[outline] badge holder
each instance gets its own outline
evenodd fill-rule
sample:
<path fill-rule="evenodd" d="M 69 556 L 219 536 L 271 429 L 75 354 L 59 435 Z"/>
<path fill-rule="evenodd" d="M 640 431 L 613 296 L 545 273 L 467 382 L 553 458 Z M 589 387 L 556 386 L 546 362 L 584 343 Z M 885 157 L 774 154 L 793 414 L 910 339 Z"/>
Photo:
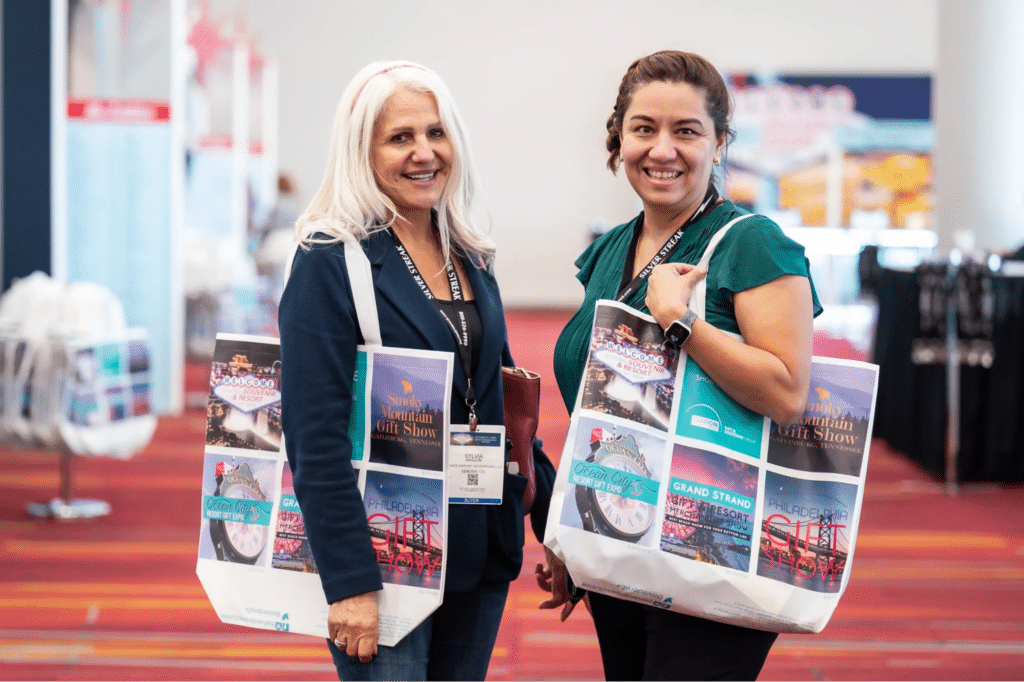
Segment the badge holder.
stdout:
<path fill-rule="evenodd" d="M 505 463 L 505 427 L 495 425 L 458 425 L 452 424 L 450 430 L 448 464 L 448 478 L 449 502 L 455 504 L 501 505 L 504 485 Z"/>

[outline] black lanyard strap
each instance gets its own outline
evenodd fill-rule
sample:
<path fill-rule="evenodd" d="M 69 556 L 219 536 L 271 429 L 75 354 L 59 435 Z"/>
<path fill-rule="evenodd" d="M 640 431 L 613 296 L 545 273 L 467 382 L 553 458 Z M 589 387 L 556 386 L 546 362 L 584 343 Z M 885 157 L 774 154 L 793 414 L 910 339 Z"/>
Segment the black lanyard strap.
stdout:
<path fill-rule="evenodd" d="M 469 304 L 465 299 L 454 263 L 450 259 L 446 267 L 447 279 L 452 303 L 457 319 L 453 320 L 429 288 L 410 255 L 394 230 L 390 228 L 390 233 L 400 256 L 411 274 L 425 295 L 446 323 L 456 342 L 467 383 L 465 402 L 469 410 L 469 421 L 471 430 L 475 430 L 478 421 L 475 412 L 476 399 L 473 384 L 472 360 L 473 354 L 473 337 L 471 333 L 466 310 Z"/>
<path fill-rule="evenodd" d="M 715 206 L 719 198 L 719 194 L 714 185 L 710 185 L 702 202 L 696 210 L 669 238 L 660 250 L 644 268 L 633 278 L 628 277 L 633 272 L 636 250 L 643 224 L 642 217 L 636 228 L 623 270 L 623 274 L 617 298 L 618 302 L 626 302 L 646 282 L 654 268 L 659 264 L 668 260 L 678 248 L 684 233 L 688 227 L 696 222 Z"/>

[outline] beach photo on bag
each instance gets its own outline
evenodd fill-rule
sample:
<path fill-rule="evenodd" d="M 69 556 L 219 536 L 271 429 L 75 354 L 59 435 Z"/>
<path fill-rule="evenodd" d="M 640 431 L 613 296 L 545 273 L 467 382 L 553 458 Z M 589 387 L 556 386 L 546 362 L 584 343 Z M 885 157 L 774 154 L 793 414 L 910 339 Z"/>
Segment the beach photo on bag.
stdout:
<path fill-rule="evenodd" d="M 368 352 L 363 348 L 357 348 L 355 367 L 353 378 L 351 407 L 348 424 L 348 435 L 352 448 L 351 459 L 355 462 L 364 460 L 364 450 L 365 446 L 367 425 L 366 420 L 366 390 L 368 375 Z"/>
<path fill-rule="evenodd" d="M 713 452 L 677 444 L 673 450 L 660 549 L 686 558 L 748 572 L 752 558 L 752 541 L 754 534 L 754 516 L 759 472 L 756 466 Z"/>
<path fill-rule="evenodd" d="M 560 524 L 642 546 L 653 547 L 657 544 L 658 530 L 655 524 L 660 483 L 658 476 L 662 470 L 666 441 L 647 432 L 610 421 L 581 416 L 576 430 L 566 497 Z"/>
<path fill-rule="evenodd" d="M 585 370 L 580 408 L 607 414 L 667 431 L 671 412 L 679 351 L 663 345 L 664 338 L 660 326 L 647 317 L 632 313 L 623 307 L 603 304 L 597 307 L 591 339 L 590 356 Z"/>
<path fill-rule="evenodd" d="M 764 417 L 739 404 L 714 383 L 692 358 L 687 357 L 683 370 L 684 376 L 679 392 L 679 410 L 676 422 L 676 435 L 720 446 L 754 458 L 760 458 L 763 440 Z"/>

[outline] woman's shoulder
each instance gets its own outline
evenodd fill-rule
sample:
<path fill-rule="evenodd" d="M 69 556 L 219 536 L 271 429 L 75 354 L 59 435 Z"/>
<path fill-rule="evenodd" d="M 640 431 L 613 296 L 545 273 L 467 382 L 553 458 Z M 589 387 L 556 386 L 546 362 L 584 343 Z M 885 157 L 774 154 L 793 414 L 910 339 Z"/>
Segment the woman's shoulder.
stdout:
<path fill-rule="evenodd" d="M 296 245 L 288 271 L 285 293 L 292 294 L 296 291 L 329 291 L 339 293 L 349 288 L 345 249 L 345 243 L 330 233 L 315 232 Z"/>
<path fill-rule="evenodd" d="M 301 245 L 297 250 L 297 254 L 303 254 L 306 260 L 318 261 L 329 261 L 333 259 L 339 259 L 343 262 L 345 258 L 345 243 L 346 239 L 333 232 L 316 231 L 303 238 Z M 382 240 L 386 240 L 387 245 L 391 243 L 386 230 L 377 230 L 357 241 L 367 253 L 381 250 Z"/>
<path fill-rule="evenodd" d="M 742 248 L 746 246 L 756 246 L 760 248 L 783 248 L 797 244 L 788 237 L 777 223 L 770 218 L 761 214 L 752 213 L 734 205 L 727 201 L 727 205 L 719 216 L 719 230 L 731 222 L 736 221 L 723 236 L 721 244 L 723 248 Z"/>
<path fill-rule="evenodd" d="M 292 269 L 299 267 L 326 267 L 344 265 L 344 243 L 328 233 L 317 232 L 303 239 L 295 248 Z"/>
<path fill-rule="evenodd" d="M 751 216 L 736 223 L 722 239 L 713 256 L 710 270 L 719 287 L 735 292 L 742 291 L 764 284 L 784 275 L 798 275 L 810 278 L 809 264 L 806 258 L 803 246 L 785 234 L 781 227 L 768 217 L 757 214 L 749 214 L 736 207 L 733 218 L 745 215 Z M 821 309 L 811 283 L 816 313 Z"/>
<path fill-rule="evenodd" d="M 780 229 L 776 223 L 767 216 L 749 211 L 727 200 L 723 201 L 710 215 L 716 224 L 716 231 L 728 224 L 735 221 L 734 226 L 729 229 L 740 231 L 748 229 Z"/>

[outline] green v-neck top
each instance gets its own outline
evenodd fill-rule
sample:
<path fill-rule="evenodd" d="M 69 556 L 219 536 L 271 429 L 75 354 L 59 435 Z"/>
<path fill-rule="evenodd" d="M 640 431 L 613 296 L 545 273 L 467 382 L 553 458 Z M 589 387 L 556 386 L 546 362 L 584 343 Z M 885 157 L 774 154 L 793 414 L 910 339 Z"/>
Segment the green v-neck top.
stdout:
<path fill-rule="evenodd" d="M 778 225 L 765 216 L 757 215 L 735 224 L 719 243 L 710 261 L 707 278 L 706 320 L 717 328 L 739 334 L 732 298 L 733 294 L 765 284 L 785 275 L 811 276 L 803 246 L 786 236 Z M 611 230 L 594 241 L 574 263 L 579 270 L 577 277 L 585 287 L 585 300 L 560 334 L 554 350 L 554 374 L 568 411 L 572 411 L 586 362 L 596 303 L 600 299 L 616 299 L 634 234 L 644 217 L 641 212 L 635 219 Z M 686 229 L 678 247 L 667 262 L 698 263 L 713 235 L 733 219 L 747 213 L 728 201 L 724 201 Z M 644 302 L 648 289 L 645 281 L 624 304 L 649 314 Z M 814 317 L 823 311 L 811 280 Z"/>

